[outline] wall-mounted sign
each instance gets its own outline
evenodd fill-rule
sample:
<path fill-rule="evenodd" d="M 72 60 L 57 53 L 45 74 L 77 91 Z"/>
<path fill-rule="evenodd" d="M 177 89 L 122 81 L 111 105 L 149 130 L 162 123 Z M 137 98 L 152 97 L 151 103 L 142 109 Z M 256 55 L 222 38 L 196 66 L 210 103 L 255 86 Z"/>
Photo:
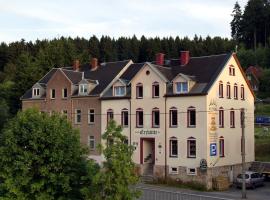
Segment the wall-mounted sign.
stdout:
<path fill-rule="evenodd" d="M 216 122 L 217 108 L 217 104 L 215 100 L 216 99 L 211 99 L 208 109 L 209 109 L 208 115 L 209 117 L 208 116 L 209 122 L 209 132 L 208 136 L 209 134 L 209 139 L 210 143 L 216 143 L 217 141 L 217 127 Z"/>
<path fill-rule="evenodd" d="M 202 171 L 206 171 L 207 169 L 207 161 L 205 159 L 201 159 L 200 162 L 200 170 Z"/>
<path fill-rule="evenodd" d="M 141 135 L 156 135 L 160 133 L 160 131 L 156 130 L 145 130 L 141 129 L 143 130 L 138 130 L 134 132 L 137 133 Z"/>
<path fill-rule="evenodd" d="M 217 154 L 217 144 L 215 143 L 211 143 L 210 146 L 210 156 L 216 156 Z"/>

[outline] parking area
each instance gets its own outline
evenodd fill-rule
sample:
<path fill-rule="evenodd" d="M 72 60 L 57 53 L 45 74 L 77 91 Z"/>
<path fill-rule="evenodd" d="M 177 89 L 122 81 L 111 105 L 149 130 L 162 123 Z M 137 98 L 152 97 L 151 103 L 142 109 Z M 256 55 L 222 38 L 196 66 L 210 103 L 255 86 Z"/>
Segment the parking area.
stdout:
<path fill-rule="evenodd" d="M 156 200 L 153 198 L 149 198 L 156 195 L 154 195 L 154 192 L 158 190 L 163 191 L 167 194 L 166 198 L 162 198 L 165 200 L 167 199 L 169 200 L 174 199 L 170 197 L 174 195 L 172 194 L 176 192 L 181 192 L 187 194 L 195 195 L 208 196 L 209 198 L 206 199 L 213 199 L 211 197 L 218 199 L 241 199 L 241 189 L 239 189 L 235 187 L 230 188 L 228 191 L 216 192 L 218 191 L 208 192 L 203 192 L 185 189 L 170 187 L 165 186 L 161 186 L 145 184 L 138 184 L 137 188 L 143 191 L 147 191 L 148 196 L 149 195 L 147 199 L 152 200 L 150 199 Z M 266 200 L 270 199 L 270 182 L 265 182 L 265 184 L 263 187 L 259 187 L 253 190 L 254 189 L 247 189 L 247 199 L 252 200 Z M 193 197 L 189 198 L 183 198 L 186 199 L 196 199 Z M 171 191 L 172 195 L 168 195 Z M 153 193 L 152 195 L 150 194 Z"/>

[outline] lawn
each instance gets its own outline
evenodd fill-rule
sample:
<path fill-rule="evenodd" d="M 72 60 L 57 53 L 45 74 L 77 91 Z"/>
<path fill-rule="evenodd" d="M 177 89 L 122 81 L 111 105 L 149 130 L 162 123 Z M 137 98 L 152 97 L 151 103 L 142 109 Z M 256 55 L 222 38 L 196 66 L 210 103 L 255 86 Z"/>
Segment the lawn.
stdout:
<path fill-rule="evenodd" d="M 255 127 L 255 160 L 258 161 L 266 161 L 270 162 L 270 127 L 268 128 L 268 132 L 266 129 L 265 131 L 263 127 Z"/>

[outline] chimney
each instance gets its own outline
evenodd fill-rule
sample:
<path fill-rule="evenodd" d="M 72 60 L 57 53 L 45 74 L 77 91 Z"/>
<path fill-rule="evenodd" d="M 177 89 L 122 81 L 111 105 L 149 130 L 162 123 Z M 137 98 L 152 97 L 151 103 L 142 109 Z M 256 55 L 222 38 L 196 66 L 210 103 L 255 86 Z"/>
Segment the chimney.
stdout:
<path fill-rule="evenodd" d="M 159 65 L 164 65 L 164 55 L 166 54 L 161 53 L 157 53 L 156 56 L 156 64 Z"/>
<path fill-rule="evenodd" d="M 76 59 L 73 64 L 73 70 L 78 71 L 79 71 L 80 63 L 81 62 L 77 59 Z"/>
<path fill-rule="evenodd" d="M 97 69 L 98 67 L 98 59 L 96 58 L 92 58 L 91 61 L 91 70 L 93 71 Z"/>
<path fill-rule="evenodd" d="M 180 57 L 181 65 L 183 66 L 187 64 L 188 64 L 190 58 L 189 53 L 189 51 L 181 51 L 180 53 Z"/>

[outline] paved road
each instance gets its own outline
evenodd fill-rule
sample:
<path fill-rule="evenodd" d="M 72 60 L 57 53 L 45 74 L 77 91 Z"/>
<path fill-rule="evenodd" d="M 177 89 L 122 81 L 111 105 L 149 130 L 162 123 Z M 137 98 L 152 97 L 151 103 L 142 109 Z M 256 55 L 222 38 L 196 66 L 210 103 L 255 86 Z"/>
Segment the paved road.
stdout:
<path fill-rule="evenodd" d="M 161 190 L 170 192 L 181 192 L 193 194 L 200 195 L 224 198 L 233 199 L 237 200 L 242 198 L 241 197 L 241 189 L 238 189 L 234 187 L 227 191 L 219 192 L 202 192 L 185 189 L 183 189 L 171 187 L 160 186 L 145 184 L 140 183 L 137 187 L 140 188 L 154 190 Z M 270 182 L 265 182 L 265 186 L 254 189 L 256 190 L 248 189 L 247 192 L 247 199 L 250 200 L 270 200 Z"/>

